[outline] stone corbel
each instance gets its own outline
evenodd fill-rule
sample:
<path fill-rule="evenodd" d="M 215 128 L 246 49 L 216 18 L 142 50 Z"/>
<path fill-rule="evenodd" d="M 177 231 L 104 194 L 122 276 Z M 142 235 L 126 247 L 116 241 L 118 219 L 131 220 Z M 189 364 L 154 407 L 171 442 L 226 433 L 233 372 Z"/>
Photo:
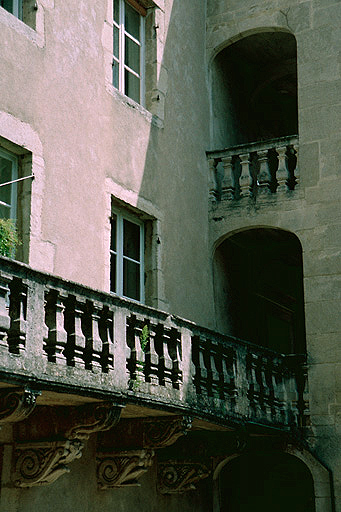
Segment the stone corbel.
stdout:
<path fill-rule="evenodd" d="M 183 416 L 174 419 L 170 418 L 153 420 L 146 420 L 144 424 L 143 445 L 146 448 L 162 448 L 174 444 L 178 438 L 186 434 L 192 425 L 192 418 L 187 416 Z"/>
<path fill-rule="evenodd" d="M 100 454 L 97 458 L 97 480 L 99 489 L 104 490 L 113 488 L 139 486 L 138 479 L 147 472 L 153 461 L 154 451 L 152 450 L 136 450 L 134 451 L 119 452 L 112 454 Z"/>
<path fill-rule="evenodd" d="M 27 388 L 23 390 L 13 389 L 0 393 L 0 425 L 7 423 L 12 423 L 24 420 L 31 414 L 36 405 L 36 399 L 41 393 L 38 391 L 33 391 Z"/>
<path fill-rule="evenodd" d="M 53 442 L 44 442 L 24 443 L 15 447 L 14 456 L 14 469 L 13 480 L 16 487 L 31 487 L 51 484 L 58 479 L 61 475 L 70 471 L 67 465 L 76 459 L 81 458 L 84 442 L 77 440 L 65 440 Z"/>
<path fill-rule="evenodd" d="M 199 462 L 185 461 L 168 461 L 158 463 L 158 491 L 162 494 L 175 494 L 182 493 L 196 489 L 195 484 L 201 480 L 209 476 L 211 469 L 205 464 Z"/>
<path fill-rule="evenodd" d="M 44 432 L 53 438 L 49 441 L 34 440 L 18 442 L 15 446 L 13 464 L 13 480 L 15 485 L 19 487 L 30 487 L 51 484 L 61 475 L 70 471 L 68 464 L 81 457 L 85 442 L 92 433 L 108 430 L 114 426 L 119 420 L 122 407 L 112 403 L 98 403 L 72 408 L 62 408 L 55 416 L 54 425 L 50 425 L 50 433 Z M 39 431 L 36 425 L 43 421 L 44 410 L 38 414 L 32 427 L 32 431 Z"/>

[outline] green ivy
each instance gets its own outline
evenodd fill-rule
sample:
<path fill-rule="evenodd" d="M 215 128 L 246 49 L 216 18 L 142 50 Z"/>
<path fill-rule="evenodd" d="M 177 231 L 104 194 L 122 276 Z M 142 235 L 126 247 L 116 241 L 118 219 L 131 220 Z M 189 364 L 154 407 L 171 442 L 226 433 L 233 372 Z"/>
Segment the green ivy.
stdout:
<path fill-rule="evenodd" d="M 0 219 L 0 255 L 8 257 L 14 257 L 16 248 L 22 242 L 20 242 L 16 227 L 12 219 Z"/>
<path fill-rule="evenodd" d="M 144 325 L 144 326 L 142 329 L 140 337 L 140 342 L 143 353 L 144 352 L 146 351 L 146 348 L 149 341 L 149 330 L 148 325 Z"/>

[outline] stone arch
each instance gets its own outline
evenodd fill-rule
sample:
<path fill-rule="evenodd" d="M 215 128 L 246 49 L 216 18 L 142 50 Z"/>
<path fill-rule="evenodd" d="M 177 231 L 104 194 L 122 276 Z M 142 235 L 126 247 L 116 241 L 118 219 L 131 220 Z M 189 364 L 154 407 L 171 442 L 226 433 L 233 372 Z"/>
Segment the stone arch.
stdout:
<path fill-rule="evenodd" d="M 236 482 L 221 482 L 224 477 L 231 477 L 234 470 L 247 467 L 248 464 L 260 470 L 255 475 L 255 485 L 264 484 L 263 490 L 269 491 L 269 487 L 274 486 L 288 488 L 295 485 L 295 478 L 300 481 L 296 489 L 297 508 L 292 507 L 292 510 L 300 510 L 310 512 L 332 512 L 332 504 L 331 484 L 329 471 L 306 449 L 299 449 L 290 445 L 282 451 L 258 452 L 253 452 L 242 454 L 233 454 L 218 462 L 213 474 L 213 484 L 214 494 L 213 498 L 214 512 L 234 511 L 233 504 L 234 497 L 230 495 L 230 506 L 226 508 L 223 489 L 229 486 L 246 486 L 242 490 L 243 495 L 249 493 L 248 498 L 254 511 L 261 510 L 265 512 L 275 510 L 281 511 L 280 497 L 277 503 L 270 503 L 274 496 L 259 495 L 259 504 L 261 508 L 257 508 L 249 485 L 250 475 L 243 474 L 243 479 L 236 478 Z M 287 499 L 289 504 L 294 505 L 295 491 Z M 263 478 L 269 480 L 267 484 L 263 482 Z M 293 469 L 293 477 L 288 469 Z M 278 469 L 282 470 L 276 475 Z M 304 485 L 302 489 L 302 477 Z M 275 494 L 276 488 L 272 492 Z"/>
<path fill-rule="evenodd" d="M 217 45 L 212 53 L 209 66 L 210 91 L 211 147 L 215 150 L 242 144 L 297 134 L 298 130 L 297 85 L 297 46 L 295 37 L 289 30 L 282 27 L 256 27 L 233 36 Z"/>
<path fill-rule="evenodd" d="M 220 238 L 216 245 L 213 260 L 213 276 L 215 299 L 216 325 L 219 331 L 283 353 L 304 353 L 306 348 L 305 335 L 302 246 L 297 236 L 292 232 L 268 226 L 253 226 L 253 227 L 235 230 Z"/>

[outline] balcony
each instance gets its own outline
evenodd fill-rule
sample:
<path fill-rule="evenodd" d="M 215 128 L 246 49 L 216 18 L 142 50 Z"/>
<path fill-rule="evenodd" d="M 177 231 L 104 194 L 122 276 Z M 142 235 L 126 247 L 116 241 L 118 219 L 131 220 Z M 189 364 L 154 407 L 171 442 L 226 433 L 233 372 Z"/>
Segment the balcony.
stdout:
<path fill-rule="evenodd" d="M 285 429 L 302 424 L 304 409 L 304 359 L 300 356 L 286 356 L 231 337 L 221 335 L 190 322 L 157 310 L 36 271 L 25 265 L 1 257 L 0 286 L 0 386 L 26 386 L 43 391 L 43 395 L 57 397 L 61 393 L 101 400 L 111 400 L 124 405 L 193 416 L 200 419 L 231 426 L 248 423 Z"/>
<path fill-rule="evenodd" d="M 212 201 L 228 201 L 231 205 L 240 200 L 258 201 L 263 198 L 283 198 L 297 189 L 299 181 L 299 170 L 297 164 L 298 136 L 287 136 L 265 141 L 239 145 L 221 150 L 207 152 L 210 176 L 209 183 L 209 196 Z"/>

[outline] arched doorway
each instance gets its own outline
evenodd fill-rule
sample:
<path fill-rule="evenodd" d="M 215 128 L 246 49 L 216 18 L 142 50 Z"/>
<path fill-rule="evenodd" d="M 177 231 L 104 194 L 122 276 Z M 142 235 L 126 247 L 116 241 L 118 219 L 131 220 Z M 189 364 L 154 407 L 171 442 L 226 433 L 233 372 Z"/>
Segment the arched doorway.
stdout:
<path fill-rule="evenodd" d="M 315 504 L 313 479 L 307 467 L 302 461 L 291 455 L 280 452 L 273 452 L 269 453 L 252 453 L 243 455 L 229 462 L 222 470 L 219 477 L 220 500 L 220 512 L 278 512 L 315 512 Z"/>
<path fill-rule="evenodd" d="M 226 238 L 217 248 L 214 257 L 214 278 L 217 327 L 222 332 L 283 353 L 305 353 L 305 332 L 302 254 L 301 244 L 295 234 L 279 229 L 266 227 L 241 230 Z"/>
<path fill-rule="evenodd" d="M 265 31 L 247 36 L 221 50 L 215 58 L 212 64 L 212 146 L 215 150 L 242 144 L 298 134 L 297 93 L 297 61 L 296 41 L 293 35 L 287 32 L 264 30 Z"/>

